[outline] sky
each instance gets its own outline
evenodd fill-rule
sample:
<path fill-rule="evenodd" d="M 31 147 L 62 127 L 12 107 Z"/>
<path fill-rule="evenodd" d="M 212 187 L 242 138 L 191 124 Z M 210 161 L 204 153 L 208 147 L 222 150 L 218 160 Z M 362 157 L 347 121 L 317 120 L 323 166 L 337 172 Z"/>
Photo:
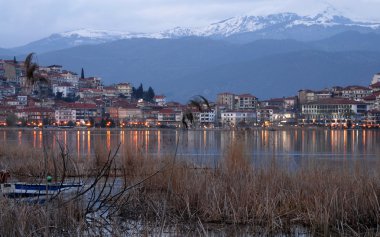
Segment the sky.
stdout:
<path fill-rule="evenodd" d="M 106 0 L 0 0 L 0 48 L 9 48 L 22 45 L 48 36 L 52 34 L 84 28 L 136 32 L 155 32 L 172 28 L 179 26 L 184 27 L 200 27 L 232 17 L 246 15 L 264 15 L 282 12 L 293 12 L 303 15 L 314 15 L 329 7 L 335 8 L 343 15 L 355 20 L 380 22 L 380 15 L 378 11 L 380 7 L 380 0 Z"/>

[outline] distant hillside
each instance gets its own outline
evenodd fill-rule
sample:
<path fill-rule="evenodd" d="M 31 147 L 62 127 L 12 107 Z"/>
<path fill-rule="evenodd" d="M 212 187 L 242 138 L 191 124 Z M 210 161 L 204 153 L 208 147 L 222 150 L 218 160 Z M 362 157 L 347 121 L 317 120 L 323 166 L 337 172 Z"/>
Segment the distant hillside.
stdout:
<path fill-rule="evenodd" d="M 275 97 L 296 95 L 297 91 L 301 89 L 321 89 L 337 85 L 368 85 L 374 73 L 380 69 L 380 53 L 360 52 L 337 52 L 309 51 L 303 51 L 269 56 L 247 62 L 239 63 L 233 63 L 211 68 L 185 77 L 180 80 L 176 81 L 173 87 L 179 89 L 175 91 L 166 90 L 168 94 L 181 95 L 185 98 L 195 94 L 200 94 L 213 99 L 218 92 L 229 91 L 241 93 L 249 92 L 257 96 L 262 99 Z"/>
<path fill-rule="evenodd" d="M 351 51 L 355 50 L 364 51 L 380 51 L 380 34 L 376 33 L 368 33 L 364 34 L 354 31 L 348 31 L 333 36 L 329 38 L 314 42 L 313 44 L 316 48 L 327 51 Z"/>
<path fill-rule="evenodd" d="M 38 55 L 39 61 L 41 65 L 60 64 L 78 73 L 83 66 L 87 75 L 101 76 L 106 84 L 124 81 L 131 82 L 137 86 L 141 82 L 145 85 L 154 87 L 157 92 L 167 94 L 170 99 L 180 100 L 195 94 L 202 94 L 214 99 L 216 93 L 223 91 L 250 92 L 262 98 L 276 97 L 283 95 L 292 95 L 302 88 L 322 88 L 328 86 L 353 84 L 368 85 L 373 74 L 380 70 L 380 50 L 377 42 L 378 35 L 372 34 L 360 34 L 355 37 L 347 37 L 343 34 L 326 40 L 313 42 L 300 42 L 292 40 L 260 40 L 247 44 L 233 44 L 227 42 L 195 37 L 176 39 L 136 39 L 122 40 L 103 44 L 77 47 Z"/>
<path fill-rule="evenodd" d="M 6 49 L 2 48 L 0 48 L 0 59 L 13 59 L 13 56 L 15 56 L 18 54 L 16 53 L 11 50 Z"/>

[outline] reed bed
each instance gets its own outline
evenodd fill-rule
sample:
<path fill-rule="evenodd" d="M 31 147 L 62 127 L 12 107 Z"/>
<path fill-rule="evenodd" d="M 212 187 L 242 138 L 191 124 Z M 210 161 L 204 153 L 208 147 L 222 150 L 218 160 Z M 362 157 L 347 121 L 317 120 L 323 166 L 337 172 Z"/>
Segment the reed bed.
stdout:
<path fill-rule="evenodd" d="M 118 153 L 115 157 L 113 178 L 120 178 L 123 182 L 124 191 L 115 202 L 111 197 L 106 201 L 113 205 L 113 216 L 108 216 L 108 225 L 112 227 L 112 235 L 124 235 L 130 231 L 132 223 L 136 224 L 136 234 L 160 234 L 172 228 L 177 232 L 201 235 L 229 235 L 228 230 L 242 231 L 245 235 L 266 234 L 270 235 L 281 234 L 293 234 L 302 230 L 311 235 L 370 236 L 379 234 L 380 212 L 380 167 L 377 161 L 367 161 L 363 160 L 349 161 L 303 160 L 295 169 L 282 160 L 278 162 L 275 157 L 263 165 L 255 165 L 246 155 L 244 143 L 236 139 L 215 167 L 204 167 L 178 158 L 168 157 L 154 158 L 128 152 Z M 52 227 L 50 234 L 55 235 L 99 235 L 95 227 L 90 225 L 87 216 L 83 214 L 82 200 L 72 203 L 66 209 L 54 208 L 47 214 L 43 207 L 34 205 L 13 205 L 11 200 L 1 199 L 0 204 L 2 211 L 0 215 L 0 235 L 14 236 L 41 235 L 46 224 L 38 220 L 49 218 Z M 0 168 L 8 168 L 13 175 L 26 172 L 31 175 L 37 174 L 41 167 L 37 162 L 28 163 L 33 152 L 7 148 L 6 150 L 1 149 Z M 96 173 L 107 160 L 107 153 L 99 144 L 98 151 L 92 162 L 78 162 L 70 172 L 85 176 Z M 54 232 L 57 228 L 67 232 Z M 56 170 L 60 170 L 61 165 L 56 165 Z M 54 172 L 54 166 L 50 166 L 51 171 Z"/>

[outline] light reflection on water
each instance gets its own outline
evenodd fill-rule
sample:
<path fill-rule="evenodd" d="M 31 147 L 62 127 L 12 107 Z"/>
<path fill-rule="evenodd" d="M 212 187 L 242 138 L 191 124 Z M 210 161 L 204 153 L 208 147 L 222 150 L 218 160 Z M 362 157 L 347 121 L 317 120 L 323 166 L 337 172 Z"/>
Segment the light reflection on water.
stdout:
<path fill-rule="evenodd" d="M 303 158 L 326 159 L 376 159 L 380 153 L 380 130 L 338 130 L 316 129 L 290 129 L 274 131 L 263 130 L 243 131 L 230 131 L 208 130 L 190 131 L 170 130 L 47 130 L 43 132 L 39 130 L 0 130 L 0 140 L 1 144 L 13 145 L 25 147 L 42 148 L 44 138 L 48 145 L 55 149 L 61 146 L 69 151 L 79 159 L 84 158 L 88 159 L 93 156 L 96 147 L 105 151 L 115 150 L 120 143 L 120 153 L 129 152 L 146 156 L 161 156 L 174 154 L 177 139 L 179 138 L 178 156 L 196 160 L 219 159 L 233 143 L 237 140 L 244 145 L 246 154 L 254 159 L 275 158 L 287 158 L 296 159 Z"/>

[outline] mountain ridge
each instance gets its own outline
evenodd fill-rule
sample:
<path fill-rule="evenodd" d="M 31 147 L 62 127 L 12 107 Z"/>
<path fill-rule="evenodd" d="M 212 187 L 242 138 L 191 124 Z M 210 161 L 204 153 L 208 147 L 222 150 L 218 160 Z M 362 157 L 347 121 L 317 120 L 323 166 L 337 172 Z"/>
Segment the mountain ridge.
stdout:
<path fill-rule="evenodd" d="M 320 40 L 342 32 L 352 30 L 364 33 L 371 32 L 375 32 L 380 33 L 380 23 L 354 21 L 342 15 L 334 9 L 329 9 L 314 16 L 301 16 L 295 13 L 285 13 L 271 14 L 264 16 L 244 16 L 232 17 L 209 25 L 204 27 L 191 28 L 187 27 L 177 27 L 167 30 L 151 33 L 138 33 L 115 31 L 82 29 L 53 34 L 48 37 L 32 42 L 23 46 L 12 48 L 11 50 L 21 53 L 34 52 L 41 53 L 83 45 L 91 45 L 105 43 L 118 40 L 136 38 L 169 39 L 174 39 L 186 37 L 203 37 L 215 39 L 221 39 L 236 43 L 245 43 L 260 39 L 294 39 L 304 41 Z"/>

